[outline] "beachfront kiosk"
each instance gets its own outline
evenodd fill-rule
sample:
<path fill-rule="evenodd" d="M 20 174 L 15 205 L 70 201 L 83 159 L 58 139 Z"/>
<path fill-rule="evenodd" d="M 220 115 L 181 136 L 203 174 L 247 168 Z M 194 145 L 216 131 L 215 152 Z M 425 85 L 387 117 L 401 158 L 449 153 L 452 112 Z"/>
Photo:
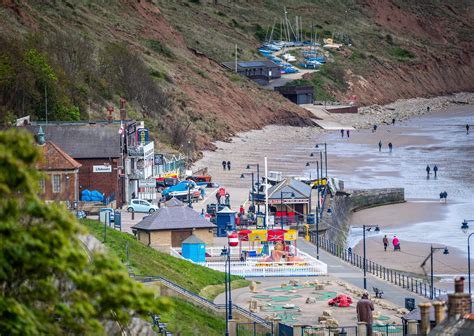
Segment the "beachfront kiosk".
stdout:
<path fill-rule="evenodd" d="M 224 207 L 224 208 L 216 213 L 217 235 L 217 237 L 227 237 L 227 232 L 230 231 L 235 231 L 236 229 L 236 225 L 235 220 L 236 212 L 231 210 L 227 207 Z"/>
<path fill-rule="evenodd" d="M 206 254 L 205 246 L 206 246 L 205 242 L 193 234 L 186 239 L 182 243 L 182 256 L 185 258 L 190 260 L 194 262 L 205 262 L 206 258 L 205 254 Z"/>

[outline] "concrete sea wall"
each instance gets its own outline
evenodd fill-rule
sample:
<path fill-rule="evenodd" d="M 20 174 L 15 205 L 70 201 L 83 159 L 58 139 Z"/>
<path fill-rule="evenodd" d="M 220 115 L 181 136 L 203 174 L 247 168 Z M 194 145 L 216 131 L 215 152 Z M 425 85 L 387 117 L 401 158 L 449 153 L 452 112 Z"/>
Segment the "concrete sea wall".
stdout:
<path fill-rule="evenodd" d="M 325 234 L 325 238 L 330 240 L 340 245 L 345 245 L 349 231 L 349 219 L 351 212 L 360 210 L 372 207 L 405 202 L 404 188 L 386 188 L 384 189 L 371 189 L 345 190 L 342 192 L 337 192 L 332 199 L 330 207 L 331 212 L 323 214 L 322 225 L 328 228 Z"/>

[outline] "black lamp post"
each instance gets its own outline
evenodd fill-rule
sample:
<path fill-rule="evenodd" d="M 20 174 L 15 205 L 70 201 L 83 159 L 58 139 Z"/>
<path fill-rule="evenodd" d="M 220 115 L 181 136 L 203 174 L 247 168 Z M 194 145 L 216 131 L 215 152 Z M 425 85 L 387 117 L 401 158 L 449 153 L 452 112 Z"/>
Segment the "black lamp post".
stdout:
<path fill-rule="evenodd" d="M 283 195 L 285 194 L 289 194 L 293 199 L 295 196 L 294 192 L 288 192 L 280 191 L 280 197 L 281 213 L 280 217 L 281 229 L 285 228 L 284 227 L 283 218 Z"/>
<path fill-rule="evenodd" d="M 257 191 L 258 195 L 260 192 L 259 190 L 261 181 L 260 178 L 259 169 L 259 165 L 258 163 L 256 164 L 247 164 L 246 170 L 247 169 L 251 169 L 251 167 L 256 167 L 257 171 Z M 260 210 L 260 204 L 258 204 L 258 213 Z M 252 192 L 253 190 L 254 183 L 252 180 Z"/>
<path fill-rule="evenodd" d="M 471 273 L 470 254 L 470 239 L 473 234 L 474 236 L 474 232 L 469 234 L 467 239 L 468 247 L 468 284 L 470 299 L 470 305 L 472 310 L 472 301 L 471 297 L 472 293 L 471 288 Z M 465 220 L 464 218 L 464 222 L 463 220 L 461 228 L 466 234 L 469 227 L 468 222 L 474 222 L 474 220 Z"/>
<path fill-rule="evenodd" d="M 246 175 L 251 175 L 251 183 L 252 181 L 251 190 L 251 194 L 252 206 L 255 212 L 254 192 L 254 173 L 252 172 L 250 173 L 242 173 L 240 177 L 242 180 L 244 179 Z"/>
<path fill-rule="evenodd" d="M 438 248 L 440 247 L 434 247 L 431 245 L 430 259 L 431 265 L 431 276 L 430 278 L 431 282 L 430 295 L 430 299 L 433 300 L 434 298 L 434 272 L 433 267 L 434 269 L 433 262 L 433 255 L 435 251 L 439 250 L 443 250 L 443 254 L 447 255 L 449 252 L 448 248 L 446 247 Z"/>
<path fill-rule="evenodd" d="M 313 162 L 308 162 L 307 161 L 306 166 L 310 166 L 311 163 L 316 163 L 317 165 L 317 177 L 318 181 L 317 194 L 317 200 L 315 208 L 316 216 L 315 221 L 316 219 L 316 248 L 317 258 L 319 261 L 319 216 L 320 206 L 319 201 L 320 203 L 319 176 L 319 161 L 311 161 Z M 311 191 L 312 193 L 312 188 Z"/>
<path fill-rule="evenodd" d="M 324 150 L 325 158 L 324 163 L 325 161 L 325 176 L 327 180 L 328 175 L 327 154 L 327 143 L 319 143 L 315 145 L 315 148 L 319 148 L 320 145 L 324 145 Z"/>
<path fill-rule="evenodd" d="M 380 229 L 378 225 L 364 225 L 362 226 L 363 230 L 363 270 L 364 278 L 363 280 L 364 290 L 367 290 L 367 285 L 366 266 L 367 265 L 366 258 L 366 231 L 371 231 L 372 228 L 375 228 L 374 232 L 380 232 Z"/>
<path fill-rule="evenodd" d="M 229 318 L 228 296 L 228 274 L 227 270 L 228 256 L 228 248 L 224 247 L 221 252 L 221 253 L 225 258 L 225 264 L 224 262 L 225 268 L 225 309 L 226 325 L 225 336 L 229 336 L 229 330 L 228 326 Z"/>
<path fill-rule="evenodd" d="M 323 175 L 323 158 L 322 154 L 324 154 L 320 151 L 318 152 L 312 153 L 311 152 L 310 157 L 314 157 L 314 153 L 315 154 L 319 153 L 320 157 L 319 161 L 321 162 L 320 169 L 320 173 L 319 175 L 322 181 Z M 319 180 L 319 176 L 318 178 L 318 186 L 319 186 L 321 181 Z M 327 175 L 326 178 L 327 180 Z M 318 172 L 319 174 L 319 171 Z"/>

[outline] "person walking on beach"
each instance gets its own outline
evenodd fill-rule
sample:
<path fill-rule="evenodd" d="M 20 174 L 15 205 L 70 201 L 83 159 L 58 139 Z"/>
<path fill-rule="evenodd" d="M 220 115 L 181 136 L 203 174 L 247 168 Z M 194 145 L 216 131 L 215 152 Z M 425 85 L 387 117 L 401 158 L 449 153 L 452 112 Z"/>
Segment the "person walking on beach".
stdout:
<path fill-rule="evenodd" d="M 466 135 L 470 134 L 469 133 L 469 128 L 470 128 L 469 124 L 466 124 L 465 128 L 466 126 Z"/>
<path fill-rule="evenodd" d="M 444 192 L 441 192 L 439 195 L 440 199 L 440 203 L 441 203 L 444 197 Z"/>
<path fill-rule="evenodd" d="M 358 302 L 356 306 L 357 318 L 359 322 L 366 322 L 367 336 L 372 336 L 372 332 L 373 316 L 374 306 L 372 302 L 369 298 L 369 294 L 365 290 L 361 298 Z"/>
<path fill-rule="evenodd" d="M 375 133 L 377 129 L 377 125 L 373 125 L 373 129 L 372 132 Z"/>
<path fill-rule="evenodd" d="M 379 150 L 380 153 L 381 151 L 382 145 L 382 141 L 380 140 L 378 144 Z"/>
<path fill-rule="evenodd" d="M 219 205 L 221 200 L 221 196 L 219 192 L 217 192 L 216 195 L 217 204 Z"/>
<path fill-rule="evenodd" d="M 389 241 L 387 237 L 387 235 L 385 235 L 383 239 L 384 251 L 386 252 L 387 250 L 387 246 L 388 248 Z"/>
<path fill-rule="evenodd" d="M 340 130 L 341 134 L 341 138 L 345 137 L 344 136 L 344 129 L 342 129 Z"/>
<path fill-rule="evenodd" d="M 435 179 L 437 176 L 438 166 L 437 168 L 436 164 L 433 169 Z"/>
<path fill-rule="evenodd" d="M 393 248 L 394 246 L 394 251 L 400 251 L 400 242 L 397 236 L 394 236 L 393 241 L 392 239 Z"/>
<path fill-rule="evenodd" d="M 394 117 L 392 120 L 392 125 L 396 125 L 395 124 L 396 121 Z"/>
<path fill-rule="evenodd" d="M 448 194 L 445 190 L 443 193 L 444 202 L 446 203 L 447 202 L 447 198 Z"/>
<path fill-rule="evenodd" d="M 392 151 L 393 146 L 391 142 L 388 144 L 389 150 L 391 153 Z"/>
<path fill-rule="evenodd" d="M 231 168 L 231 162 L 229 161 L 227 161 L 227 168 L 230 172 Z"/>
<path fill-rule="evenodd" d="M 224 172 L 226 169 L 226 161 L 222 161 L 222 165 Z"/>
<path fill-rule="evenodd" d="M 427 106 L 427 112 L 430 112 L 430 106 Z"/>
<path fill-rule="evenodd" d="M 428 164 L 426 168 L 427 175 L 427 179 L 429 179 L 430 170 L 431 170 Z"/>

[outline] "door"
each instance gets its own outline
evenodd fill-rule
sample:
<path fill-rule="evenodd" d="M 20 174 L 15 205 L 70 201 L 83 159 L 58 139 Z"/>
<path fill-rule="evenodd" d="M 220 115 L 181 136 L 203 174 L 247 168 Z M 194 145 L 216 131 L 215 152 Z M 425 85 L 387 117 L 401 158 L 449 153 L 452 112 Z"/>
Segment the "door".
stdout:
<path fill-rule="evenodd" d="M 192 230 L 178 230 L 176 231 L 172 231 L 171 234 L 172 247 L 181 247 L 183 241 L 188 238 L 192 234 Z"/>

